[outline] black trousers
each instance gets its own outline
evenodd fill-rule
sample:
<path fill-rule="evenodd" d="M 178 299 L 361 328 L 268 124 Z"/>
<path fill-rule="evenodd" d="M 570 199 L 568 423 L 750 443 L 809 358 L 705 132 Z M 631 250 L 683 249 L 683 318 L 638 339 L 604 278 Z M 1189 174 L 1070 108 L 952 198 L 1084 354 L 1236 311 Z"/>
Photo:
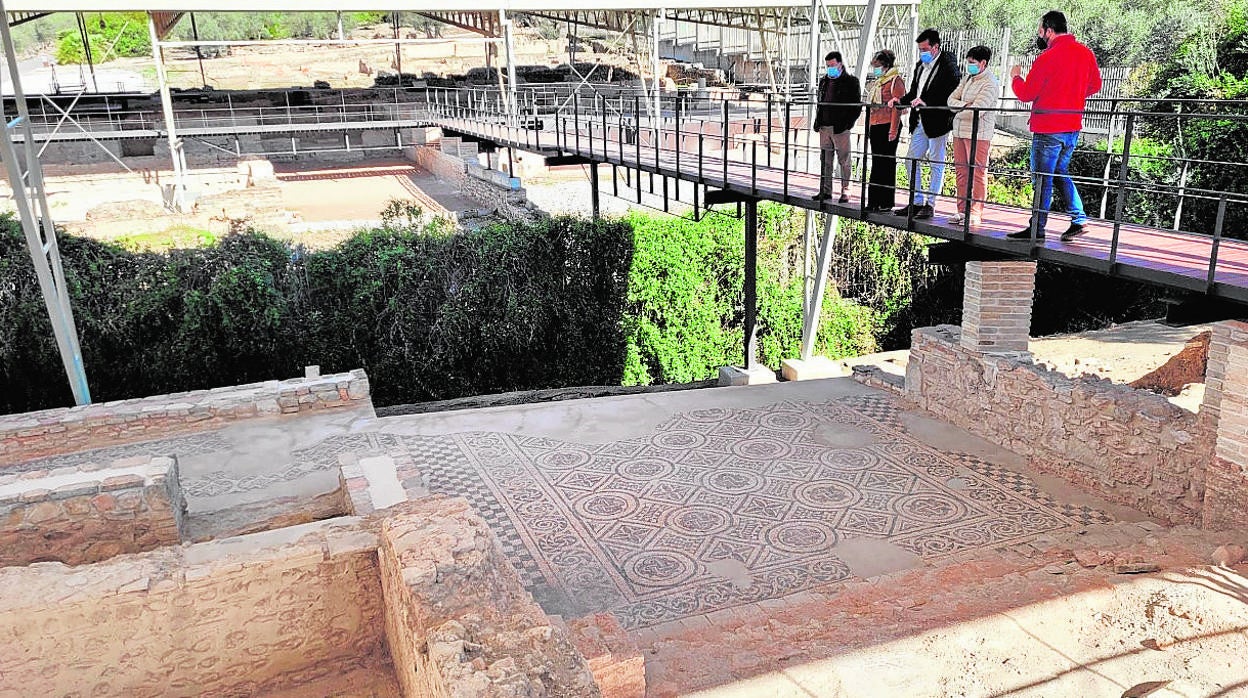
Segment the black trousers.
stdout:
<path fill-rule="evenodd" d="M 889 140 L 890 124 L 879 124 L 869 126 L 869 142 L 872 155 L 869 184 L 866 204 L 868 208 L 892 208 L 895 204 L 896 170 L 896 155 L 899 139 Z"/>

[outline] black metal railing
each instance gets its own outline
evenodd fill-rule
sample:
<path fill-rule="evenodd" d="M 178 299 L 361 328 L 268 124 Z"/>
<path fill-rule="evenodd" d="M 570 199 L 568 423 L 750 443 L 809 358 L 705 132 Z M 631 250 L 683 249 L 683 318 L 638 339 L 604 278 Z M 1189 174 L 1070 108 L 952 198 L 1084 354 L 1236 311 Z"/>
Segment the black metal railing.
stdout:
<path fill-rule="evenodd" d="M 431 115 L 478 135 L 532 148 L 555 150 L 783 202 L 797 204 L 951 239 L 995 237 L 966 217 L 955 227 L 939 216 L 931 222 L 916 219 L 913 207 L 904 218 L 866 212 L 867 168 L 871 153 L 862 126 L 887 105 L 866 104 L 853 132 L 851 190 L 857 202 L 811 202 L 819 178 L 820 148 L 810 120 L 816 106 L 811 101 L 774 96 L 679 92 L 649 93 L 621 90 L 613 97 L 594 90 L 549 91 L 538 89 L 519 92 L 512 107 L 506 94 L 490 91 L 430 90 Z M 1219 253 L 1230 239 L 1248 237 L 1248 190 L 1209 182 L 1248 183 L 1248 161 L 1217 152 L 1186 152 L 1181 133 L 1215 128 L 1248 130 L 1248 104 L 1219 100 L 1114 99 L 1090 99 L 1081 115 L 1123 125 L 1122 134 L 1082 139 L 1074 149 L 1071 179 L 1081 194 L 1088 217 L 1110 231 L 1107 249 L 1086 245 L 1062 249 L 1099 258 L 1099 268 L 1112 272 L 1119 263 L 1135 264 L 1168 246 L 1179 261 L 1155 260 L 1151 267 L 1175 285 L 1210 291 L 1219 281 Z M 974 188 L 966 185 L 962 205 L 968 213 L 978 204 L 997 213 L 1032 214 L 1038 210 L 1036 179 L 1026 162 L 990 161 L 986 172 L 995 185 L 983 199 L 973 198 Z M 990 147 L 1000 155 L 1004 136 L 991 143 L 979 138 L 980 117 L 989 111 L 1000 123 L 1007 118 L 1024 119 L 1031 114 L 1029 107 L 1008 99 L 992 109 L 970 108 L 971 151 L 967 168 L 973 172 L 976 148 Z M 918 182 L 907 174 L 915 160 L 902 145 L 896 155 L 896 190 L 903 205 L 916 200 Z M 1024 250 L 1042 247 L 1038 227 L 1033 224 L 1030 239 L 1009 243 Z M 1237 285 L 1248 286 L 1248 269 L 1229 268 Z M 938 162 L 951 172 L 956 166 L 950 147 Z M 1191 272 L 1193 254 L 1200 254 L 1201 273 Z M 1179 250 L 1183 239 L 1202 243 L 1188 250 Z M 1028 134 L 1012 140 L 1024 153 Z M 1144 242 L 1140 234 L 1156 234 Z"/>

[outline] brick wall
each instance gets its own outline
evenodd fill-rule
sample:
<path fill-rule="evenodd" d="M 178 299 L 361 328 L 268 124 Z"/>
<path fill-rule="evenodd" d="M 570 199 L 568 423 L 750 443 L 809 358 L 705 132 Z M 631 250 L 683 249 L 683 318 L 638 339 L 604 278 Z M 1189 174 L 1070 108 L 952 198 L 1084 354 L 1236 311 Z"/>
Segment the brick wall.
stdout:
<path fill-rule="evenodd" d="M 545 695 L 590 698 L 601 695 L 585 660 L 560 628 L 552 627 L 500 550 L 496 538 L 463 498 L 432 497 L 392 507 L 389 518 L 383 520 L 379 553 L 385 606 L 385 630 L 397 677 L 406 695 L 471 697 Z"/>
<path fill-rule="evenodd" d="M 290 414 L 344 407 L 371 407 L 368 378 L 363 371 L 358 369 L 349 373 L 225 387 L 29 413 L 0 416 L 0 466 L 66 453 L 216 428 L 230 422 L 266 415 Z"/>
<path fill-rule="evenodd" d="M 218 695 L 264 695 L 355 670 L 389 671 L 383 637 L 380 582 L 377 568 L 376 537 L 357 519 L 338 519 L 281 530 L 116 558 L 94 565 L 71 568 L 54 563 L 0 569 L 0 645 L 0 695 L 185 696 Z"/>
<path fill-rule="evenodd" d="M 1248 528 L 1248 322 L 1226 321 L 1215 325 L 1211 339 L 1206 372 L 1206 391 L 1202 410 L 1217 427 L 1215 453 L 1209 468 L 1203 519 L 1203 526 L 1214 529 Z"/>
<path fill-rule="evenodd" d="M 41 561 L 57 561 L 72 565 L 98 562 L 120 554 L 142 552 L 181 543 L 185 505 L 178 481 L 176 460 L 165 457 L 138 457 L 113 462 L 103 467 L 94 465 L 0 476 L 0 565 L 23 565 Z"/>
<path fill-rule="evenodd" d="M 1164 521 L 1187 524 L 1200 521 L 1207 466 L 1213 456 L 1214 434 L 1208 421 L 1170 403 L 1162 396 L 1091 377 L 1073 379 L 1011 356 L 995 356 L 967 350 L 961 343 L 961 330 L 949 325 L 914 330 L 904 394 L 934 415 L 1028 458 L 1035 469 L 1058 476 L 1109 501 L 1129 506 Z"/>
<path fill-rule="evenodd" d="M 961 344 L 969 350 L 986 352 L 1027 352 L 1028 348 L 1036 266 L 1036 262 L 993 262 L 974 261 L 966 263 L 965 274 Z"/>

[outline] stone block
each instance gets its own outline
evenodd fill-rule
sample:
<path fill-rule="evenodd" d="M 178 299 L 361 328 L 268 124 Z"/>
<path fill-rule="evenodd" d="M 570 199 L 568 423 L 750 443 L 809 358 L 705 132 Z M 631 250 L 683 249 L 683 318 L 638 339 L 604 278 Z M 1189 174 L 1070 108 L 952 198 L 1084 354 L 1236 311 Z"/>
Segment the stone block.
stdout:
<path fill-rule="evenodd" d="M 645 698 L 646 687 L 644 655 L 612 613 L 599 613 L 568 622 L 568 632 L 572 642 L 585 659 L 604 698 Z"/>
<path fill-rule="evenodd" d="M 740 386 L 768 384 L 777 382 L 776 373 L 765 366 L 757 366 L 751 370 L 736 366 L 725 366 L 719 368 L 718 385 L 722 387 L 729 386 Z"/>
<path fill-rule="evenodd" d="M 180 543 L 185 504 L 178 484 L 176 460 L 166 457 L 118 459 L 105 468 L 78 467 L 39 472 L 40 477 L 15 480 L 0 486 L 0 495 L 21 492 L 22 517 L 4 516 L 18 510 L 14 504 L 0 504 L 0 536 L 11 540 L 0 551 L 0 565 L 23 565 L 35 561 L 54 560 L 73 565 L 93 563 L 112 555 L 137 552 Z"/>
<path fill-rule="evenodd" d="M 848 373 L 840 362 L 835 362 L 825 357 L 815 356 L 808 360 L 794 359 L 785 359 L 782 363 L 782 374 L 785 380 L 792 381 L 812 380 L 846 376 Z"/>

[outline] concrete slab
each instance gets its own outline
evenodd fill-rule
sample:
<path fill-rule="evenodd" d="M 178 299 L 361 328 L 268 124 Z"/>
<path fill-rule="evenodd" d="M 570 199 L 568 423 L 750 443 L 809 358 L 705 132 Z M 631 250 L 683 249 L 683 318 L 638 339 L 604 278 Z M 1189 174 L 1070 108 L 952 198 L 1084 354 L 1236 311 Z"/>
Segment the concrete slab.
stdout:
<path fill-rule="evenodd" d="M 831 549 L 830 553 L 844 561 L 855 576 L 868 578 L 923 566 L 923 559 L 912 552 L 884 540 L 861 538 L 851 538 L 843 540 Z"/>
<path fill-rule="evenodd" d="M 796 381 L 842 377 L 848 375 L 843 363 L 833 361 L 823 356 L 815 356 L 808 360 L 794 359 L 785 359 L 782 363 L 782 374 L 785 380 Z"/>
<path fill-rule="evenodd" d="M 740 386 L 769 384 L 777 382 L 775 372 L 764 366 L 759 366 L 751 369 L 735 366 L 724 366 L 719 369 L 718 382 L 720 386 Z"/>

